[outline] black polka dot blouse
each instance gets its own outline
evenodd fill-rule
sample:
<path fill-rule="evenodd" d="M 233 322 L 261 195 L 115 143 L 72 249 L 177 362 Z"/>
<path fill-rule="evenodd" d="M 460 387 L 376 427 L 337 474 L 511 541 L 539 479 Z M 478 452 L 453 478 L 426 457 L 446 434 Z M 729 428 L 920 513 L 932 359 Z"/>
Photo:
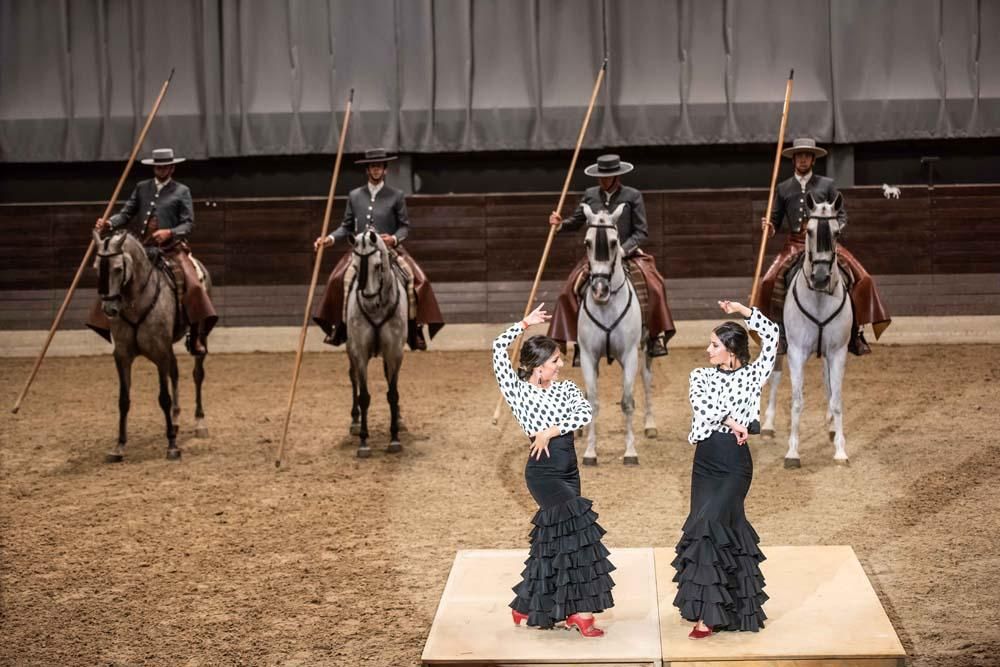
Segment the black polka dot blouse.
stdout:
<path fill-rule="evenodd" d="M 690 443 L 695 444 L 707 438 L 715 431 L 731 433 L 731 429 L 722 423 L 729 415 L 742 426 L 748 426 L 753 420 L 758 420 L 761 391 L 775 364 L 779 331 L 778 325 L 765 317 L 757 308 L 753 308 L 750 317 L 745 321 L 748 327 L 759 334 L 761 342 L 761 352 L 754 362 L 731 371 L 719 367 L 694 369 L 690 375 L 689 399 L 692 409 L 692 426 L 688 438 Z"/>
<path fill-rule="evenodd" d="M 557 424 L 561 435 L 570 433 L 592 421 L 592 408 L 582 392 L 572 381 L 555 381 L 547 388 L 542 388 L 520 379 L 511 364 L 508 356 L 507 347 L 524 331 L 520 323 L 516 323 L 495 339 L 493 345 L 493 367 L 500 390 L 521 428 L 529 436 Z"/>

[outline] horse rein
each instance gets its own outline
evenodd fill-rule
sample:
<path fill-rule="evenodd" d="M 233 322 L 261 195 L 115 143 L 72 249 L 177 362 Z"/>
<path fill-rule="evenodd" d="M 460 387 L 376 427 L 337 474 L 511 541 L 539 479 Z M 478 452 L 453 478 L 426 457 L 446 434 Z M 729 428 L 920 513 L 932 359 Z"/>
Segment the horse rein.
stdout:
<path fill-rule="evenodd" d="M 108 266 L 108 258 L 125 255 L 124 250 L 119 250 L 118 252 L 108 253 L 96 253 L 99 260 L 99 280 L 98 293 L 101 301 L 125 301 L 121 292 L 112 296 L 108 296 L 109 285 Z M 134 323 L 127 318 L 122 311 L 118 314 L 118 318 L 130 325 L 134 330 L 139 328 L 155 307 L 159 297 L 161 288 L 160 281 L 156 281 L 155 292 L 148 306 Z M 147 286 L 157 270 L 156 266 L 151 266 L 148 275 L 139 290 L 137 297 L 141 297 L 145 292 Z M 123 263 L 124 278 L 121 283 L 121 287 L 127 285 L 131 279 L 127 272 L 127 264 Z"/>
<path fill-rule="evenodd" d="M 385 285 L 384 271 L 379 279 L 379 285 L 375 292 L 368 294 L 364 292 L 364 285 L 359 283 L 355 291 L 355 297 L 359 310 L 375 331 L 376 341 L 379 339 L 381 327 L 396 313 L 400 299 L 400 291 L 397 282 L 395 292 L 395 298 L 390 308 L 380 322 L 376 322 L 365 309 L 362 298 L 371 299 L 379 297 Z M 353 254 L 359 257 L 363 268 L 359 270 L 359 274 L 365 277 L 367 283 L 368 263 L 368 258 L 381 251 L 377 247 L 371 251 L 364 254 L 352 249 Z M 392 267 L 388 268 L 391 276 Z"/>

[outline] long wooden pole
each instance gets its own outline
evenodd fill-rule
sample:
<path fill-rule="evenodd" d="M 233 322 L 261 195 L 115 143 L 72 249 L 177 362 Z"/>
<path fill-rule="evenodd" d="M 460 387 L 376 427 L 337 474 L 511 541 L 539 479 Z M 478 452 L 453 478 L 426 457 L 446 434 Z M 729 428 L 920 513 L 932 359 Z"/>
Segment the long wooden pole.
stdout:
<path fill-rule="evenodd" d="M 92 237 L 86 252 L 58 311 L 44 343 L 26 383 L 11 411 L 16 414 L 19 410 L 22 402 L 30 388 L 35 378 L 49 346 L 60 324 L 85 268 L 89 262 L 95 247 L 95 243 Z M 169 75 L 162 85 L 160 92 L 134 145 L 128 161 L 122 173 L 102 215 L 102 219 L 107 219 L 113 208 L 154 118 L 166 93 L 174 73 L 173 67 Z"/>
<path fill-rule="evenodd" d="M 317 250 L 301 329 L 298 344 L 295 362 L 281 437 L 275 461 L 276 468 L 280 468 L 283 458 L 302 360 L 312 306 L 315 289 L 322 261 L 324 247 L 322 243 Z M 339 139 L 338 149 L 327 199 L 322 228 L 321 238 L 327 237 L 333 205 L 335 189 L 340 170 L 347 131 L 350 118 L 354 92 L 352 88 L 346 105 L 344 119 Z"/>
<path fill-rule="evenodd" d="M 597 96 L 603 81 L 607 65 L 607 57 L 605 57 L 594 85 L 588 108 L 583 121 L 575 148 L 555 212 L 560 215 L 565 201 L 578 157 L 590 120 Z M 552 244 L 558 227 L 550 225 L 548 234 L 542 255 L 523 315 L 524 318 L 531 312 Z M 492 418 L 492 423 L 496 424 L 499 418 L 502 402 L 502 396 L 497 403 Z M 514 345 L 513 357 L 516 361 L 519 354 L 523 339 L 519 336 Z"/>
<path fill-rule="evenodd" d="M 792 69 L 786 84 L 786 90 L 771 180 L 765 217 L 766 221 L 770 222 L 772 213 L 774 194 L 782 154 L 784 139 L 793 84 L 794 69 Z M 758 295 L 760 278 L 767 242 L 769 237 L 768 228 L 763 228 L 762 234 L 751 293 L 749 305 L 753 307 Z"/>

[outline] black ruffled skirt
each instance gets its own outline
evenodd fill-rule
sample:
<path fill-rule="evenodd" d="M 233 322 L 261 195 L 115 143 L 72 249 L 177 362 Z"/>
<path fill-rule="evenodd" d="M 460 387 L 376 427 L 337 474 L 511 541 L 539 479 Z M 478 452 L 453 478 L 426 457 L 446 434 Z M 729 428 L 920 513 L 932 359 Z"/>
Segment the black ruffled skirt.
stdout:
<path fill-rule="evenodd" d="M 611 590 L 615 584 L 609 573 L 615 569 L 608 559 L 609 552 L 600 541 L 606 531 L 597 523 L 598 516 L 591 508 L 593 502 L 580 496 L 580 480 L 573 437 L 571 433 L 551 440 L 549 447 L 550 457 L 537 460 L 529 458 L 525 470 L 526 484 L 540 508 L 532 520 L 534 526 L 530 534 L 530 550 L 520 582 L 513 589 L 516 595 L 509 607 L 528 616 L 527 625 L 548 628 L 578 612 L 600 612 L 614 606 Z"/>
<path fill-rule="evenodd" d="M 738 446 L 734 435 L 716 432 L 697 444 L 692 473 L 691 509 L 683 528 L 683 535 L 676 548 L 677 555 L 672 564 L 676 571 L 673 581 L 678 584 L 678 592 L 673 602 L 685 620 L 694 622 L 699 619 L 716 630 L 757 631 L 763 628 L 766 616 L 761 607 L 769 597 L 763 591 L 765 583 L 758 564 L 766 558 L 758 547 L 759 537 L 745 516 L 744 501 L 752 481 L 753 466 L 749 445 Z"/>

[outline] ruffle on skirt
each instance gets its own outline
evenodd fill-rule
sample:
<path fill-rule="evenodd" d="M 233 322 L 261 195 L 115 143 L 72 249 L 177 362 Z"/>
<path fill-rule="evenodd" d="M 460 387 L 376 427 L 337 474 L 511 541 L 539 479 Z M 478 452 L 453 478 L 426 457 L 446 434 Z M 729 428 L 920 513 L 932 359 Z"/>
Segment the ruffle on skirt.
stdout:
<path fill-rule="evenodd" d="M 685 620 L 694 622 L 700 619 L 715 630 L 751 631 L 756 632 L 763 628 L 767 617 L 762 608 L 769 596 L 763 591 L 765 582 L 758 565 L 766 558 L 758 548 L 759 538 L 752 526 L 744 519 L 734 529 L 716 521 L 700 519 L 684 527 L 684 533 L 676 548 L 677 555 L 672 564 L 677 572 L 672 580 L 678 584 L 678 591 L 673 602 Z"/>
<path fill-rule="evenodd" d="M 606 531 L 596 522 L 598 516 L 591 508 L 593 502 L 580 496 L 563 503 L 537 512 L 532 520 L 534 526 L 530 535 L 530 552 L 521 575 L 523 580 L 512 589 L 516 595 L 509 606 L 520 613 L 528 615 L 527 625 L 548 628 L 574 614 L 581 612 L 600 612 L 614 606 L 611 590 L 615 583 L 609 574 L 616 568 L 607 558 L 610 552 L 600 541 Z"/>

